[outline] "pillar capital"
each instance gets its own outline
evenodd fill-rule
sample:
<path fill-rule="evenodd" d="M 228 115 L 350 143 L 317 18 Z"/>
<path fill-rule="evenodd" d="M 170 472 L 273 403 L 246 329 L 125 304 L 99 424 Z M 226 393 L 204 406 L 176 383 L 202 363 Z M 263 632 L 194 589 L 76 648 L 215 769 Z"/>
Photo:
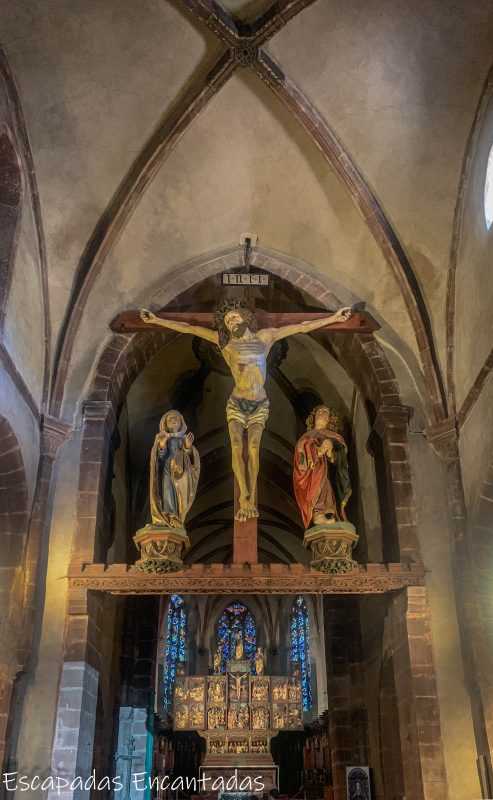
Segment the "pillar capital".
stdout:
<path fill-rule="evenodd" d="M 56 457 L 59 446 L 69 437 L 73 429 L 71 425 L 55 417 L 44 414 L 42 421 L 42 427 L 41 448 L 42 454 L 52 459 Z"/>
<path fill-rule="evenodd" d="M 382 405 L 379 409 L 373 425 L 373 431 L 382 436 L 387 429 L 394 427 L 408 426 L 410 417 L 410 410 L 408 406 L 402 405 Z"/>
<path fill-rule="evenodd" d="M 446 462 L 459 457 L 458 438 L 457 422 L 456 417 L 449 417 L 424 429 L 424 435 L 428 441 L 433 447 L 438 456 Z"/>
<path fill-rule="evenodd" d="M 82 406 L 84 424 L 93 422 L 98 423 L 104 423 L 108 431 L 109 436 L 113 442 L 114 447 L 118 446 L 119 441 L 117 422 L 114 407 L 111 401 L 105 400 L 86 400 Z"/>
<path fill-rule="evenodd" d="M 115 418 L 113 404 L 108 400 L 85 400 L 82 407 L 84 421 L 88 420 L 99 421 L 106 421 Z"/>

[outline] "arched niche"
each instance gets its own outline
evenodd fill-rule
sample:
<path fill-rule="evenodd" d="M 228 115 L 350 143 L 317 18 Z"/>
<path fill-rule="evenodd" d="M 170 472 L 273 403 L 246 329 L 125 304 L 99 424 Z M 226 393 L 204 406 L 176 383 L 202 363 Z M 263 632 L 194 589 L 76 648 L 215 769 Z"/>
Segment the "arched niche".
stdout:
<path fill-rule="evenodd" d="M 197 548 L 197 535 L 192 543 L 191 561 L 227 561 L 231 558 L 232 514 L 224 497 L 233 498 L 228 434 L 224 422 L 224 406 L 231 389 L 231 380 L 211 348 L 182 335 L 144 331 L 138 334 L 115 334 L 104 349 L 97 364 L 86 406 L 85 434 L 92 453 L 85 463 L 83 442 L 79 485 L 85 501 L 93 502 L 98 536 L 86 538 L 91 523 L 82 520 L 76 550 L 87 559 L 105 560 L 110 547 L 110 561 L 134 561 L 135 553 L 127 532 L 142 525 L 146 495 L 148 456 L 160 414 L 173 406 L 182 409 L 193 432 L 206 468 L 202 479 L 214 484 L 207 508 L 202 503 L 200 488 L 186 523 L 196 532 L 200 528 L 213 545 L 213 549 Z M 387 514 L 385 535 L 393 546 L 385 548 L 385 538 L 378 531 L 373 560 L 397 561 L 400 549 L 406 560 L 420 560 L 415 538 L 414 501 L 408 460 L 406 412 L 400 403 L 399 388 L 393 372 L 379 344 L 371 334 L 319 332 L 310 336 L 295 337 L 272 361 L 268 389 L 279 409 L 278 417 L 271 413 L 263 439 L 264 453 L 276 463 L 261 475 L 259 503 L 262 507 L 262 490 L 273 493 L 262 508 L 264 524 L 259 541 L 261 561 L 303 561 L 301 521 L 291 493 L 292 454 L 295 441 L 304 430 L 304 417 L 319 401 L 333 404 L 345 420 L 347 436 L 352 436 L 354 397 L 359 394 L 361 414 L 358 426 L 366 432 L 352 461 L 368 457 L 365 446 L 372 433 L 382 438 L 380 462 L 371 465 L 374 497 L 378 494 L 374 470 L 385 476 L 388 493 L 386 503 L 394 513 Z M 342 305 L 332 291 L 291 265 L 271 262 L 262 265 L 276 269 L 271 276 L 276 292 L 269 297 L 259 295 L 256 299 L 257 308 L 296 310 L 318 311 Z M 218 294 L 211 291 L 212 276 L 195 280 L 192 269 L 188 287 L 172 298 L 166 286 L 167 310 L 212 310 Z M 119 523 L 123 536 L 115 538 L 110 526 L 116 503 L 113 473 L 124 473 L 130 460 L 141 465 L 132 477 L 130 517 Z M 360 559 L 366 561 L 370 548 L 364 531 L 366 514 L 356 507 L 361 532 Z M 138 458 L 128 453 L 132 429 L 140 426 L 137 444 Z M 287 375 L 292 352 L 299 351 L 297 366 Z M 88 482 L 99 486 L 99 495 L 83 493 Z M 200 430 L 206 405 L 210 407 L 207 430 Z M 163 297 L 163 290 L 153 287 L 151 298 Z M 389 417 L 388 412 L 396 410 L 399 423 Z M 205 519 L 215 521 L 206 531 Z M 217 263 L 212 275 L 225 266 Z M 171 375 L 174 382 L 163 384 Z M 384 420 L 383 430 L 376 425 Z M 93 455 L 99 447 L 100 458 Z M 197 277 L 204 273 L 197 268 Z"/>

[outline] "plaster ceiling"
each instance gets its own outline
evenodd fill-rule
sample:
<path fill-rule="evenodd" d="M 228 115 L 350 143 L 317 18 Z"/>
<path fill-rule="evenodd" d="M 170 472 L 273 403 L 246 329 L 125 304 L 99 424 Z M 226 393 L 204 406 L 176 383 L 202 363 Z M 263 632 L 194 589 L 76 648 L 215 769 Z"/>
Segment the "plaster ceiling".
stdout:
<path fill-rule="evenodd" d="M 343 186 L 294 119 L 249 71 L 238 72 L 201 113 L 147 188 L 106 261 L 90 295 L 72 357 L 72 403 L 79 397 L 115 311 L 145 294 L 150 283 L 188 259 L 236 242 L 241 230 L 255 229 L 265 247 L 275 249 L 316 268 L 349 296 L 364 297 L 383 323 L 381 336 L 414 359 L 417 345 L 394 277 Z M 438 3 L 372 0 L 363 4 L 357 0 L 320 0 L 299 13 L 266 47 L 306 93 L 338 135 L 374 193 L 409 256 L 431 316 L 433 332 L 443 369 L 445 291 L 454 207 L 465 144 L 491 56 L 493 41 L 493 8 L 487 1 L 466 5 L 455 0 Z M 110 0 L 97 4 L 48 0 L 41 9 L 33 0 L 1 1 L 3 45 L 14 74 L 26 118 L 36 169 L 47 248 L 53 342 L 59 333 L 79 262 L 95 225 L 154 130 L 187 89 L 208 71 L 225 46 L 175 0 Z M 262 12 L 263 3 L 229 0 L 224 7 L 248 20 Z"/>

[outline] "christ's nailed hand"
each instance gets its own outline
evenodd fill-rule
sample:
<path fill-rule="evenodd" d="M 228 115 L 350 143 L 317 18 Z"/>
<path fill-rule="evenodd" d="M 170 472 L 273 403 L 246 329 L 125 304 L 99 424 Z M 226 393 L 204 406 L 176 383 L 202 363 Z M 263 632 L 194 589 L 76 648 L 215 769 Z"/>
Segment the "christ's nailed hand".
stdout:
<path fill-rule="evenodd" d="M 156 318 L 155 314 L 147 309 L 141 309 L 140 314 L 141 319 L 145 322 L 148 323 L 155 322 Z"/>
<path fill-rule="evenodd" d="M 337 311 L 334 315 L 334 322 L 343 322 L 349 319 L 352 315 L 352 311 L 350 307 L 343 307 Z"/>

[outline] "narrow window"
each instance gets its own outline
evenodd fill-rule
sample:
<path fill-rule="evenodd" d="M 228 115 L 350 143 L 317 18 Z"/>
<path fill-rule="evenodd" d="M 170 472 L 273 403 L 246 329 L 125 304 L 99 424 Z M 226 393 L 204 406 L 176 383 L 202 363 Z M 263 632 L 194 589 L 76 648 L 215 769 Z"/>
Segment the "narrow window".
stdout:
<path fill-rule="evenodd" d="M 487 229 L 489 229 L 493 221 L 493 145 L 489 155 L 486 172 L 484 200 L 485 218 Z"/>
<path fill-rule="evenodd" d="M 226 673 L 226 662 L 235 658 L 236 641 L 240 640 L 243 644 L 245 660 L 250 660 L 252 673 L 254 669 L 254 659 L 256 651 L 256 629 L 253 616 L 245 605 L 239 602 L 234 602 L 225 608 L 219 619 L 217 638 L 217 643 L 222 655 L 221 668 L 222 673 Z"/>
<path fill-rule="evenodd" d="M 169 603 L 167 619 L 166 644 L 165 660 L 164 669 L 164 708 L 167 709 L 171 706 L 172 693 L 176 672 L 176 663 L 185 661 L 186 623 L 185 604 L 183 598 L 179 595 L 171 595 Z"/>
<path fill-rule="evenodd" d="M 295 600 L 292 608 L 290 629 L 291 631 L 291 660 L 295 669 L 298 669 L 301 676 L 302 688 L 303 710 L 308 712 L 312 707 L 311 675 L 310 652 L 310 645 L 309 622 L 307 608 L 304 598 L 300 595 Z"/>

